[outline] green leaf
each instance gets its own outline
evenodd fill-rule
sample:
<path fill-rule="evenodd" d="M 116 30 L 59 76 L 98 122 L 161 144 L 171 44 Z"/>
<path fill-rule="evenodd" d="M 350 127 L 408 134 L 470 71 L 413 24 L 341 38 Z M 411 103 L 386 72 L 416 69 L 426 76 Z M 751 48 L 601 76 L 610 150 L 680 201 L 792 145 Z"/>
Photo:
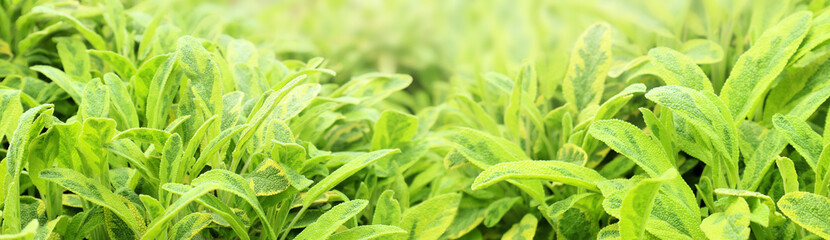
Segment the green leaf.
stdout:
<path fill-rule="evenodd" d="M 388 110 L 381 113 L 380 117 L 374 126 L 373 135 L 371 141 L 371 150 L 377 150 L 387 148 L 399 147 L 404 143 L 408 142 L 416 135 L 418 128 L 418 119 L 414 116 L 392 110 Z"/>
<path fill-rule="evenodd" d="M 775 126 L 795 149 L 801 154 L 812 169 L 817 169 L 818 161 L 823 148 L 823 140 L 822 136 L 812 130 L 806 122 L 793 116 L 776 114 L 773 118 L 773 122 Z"/>
<path fill-rule="evenodd" d="M 382 225 L 362 225 L 364 226 L 359 226 L 333 234 L 327 239 L 334 240 L 368 240 L 375 239 L 394 238 L 395 236 L 402 235 L 407 233 L 406 231 L 396 226 Z"/>
<path fill-rule="evenodd" d="M 169 203 L 167 197 L 162 192 L 162 185 L 171 181 L 182 171 L 181 166 L 181 156 L 183 149 L 182 139 L 178 133 L 174 133 L 166 140 L 161 152 L 162 154 L 159 163 L 159 189 L 158 189 L 160 201 L 165 204 Z"/>
<path fill-rule="evenodd" d="M 735 64 L 720 93 L 720 97 L 728 107 L 734 123 L 744 119 L 753 107 L 762 97 L 770 85 L 784 68 L 788 62 L 789 58 L 795 53 L 810 27 L 811 13 L 802 11 L 789 16 L 774 26 L 766 30 L 753 44 L 751 48 L 742 55 Z"/>
<path fill-rule="evenodd" d="M 695 239 L 703 236 L 698 227 L 700 216 L 699 207 L 689 186 L 680 178 L 667 181 L 665 189 L 672 189 L 656 197 L 652 211 L 659 214 L 649 215 L 647 230 L 648 232 L 659 237 L 676 237 L 685 236 Z M 618 120 L 603 120 L 594 122 L 588 131 L 592 136 L 604 142 L 612 149 L 632 160 L 654 179 L 662 173 L 674 167 L 659 144 L 636 127 L 626 122 Z M 608 210 L 606 202 L 612 199 L 603 188 L 601 181 L 598 186 L 606 198 L 602 206 Z M 620 206 L 622 202 L 624 192 L 617 190 L 615 203 Z M 665 214 L 671 211 L 675 214 Z"/>
<path fill-rule="evenodd" d="M 110 99 L 108 87 L 102 83 L 102 82 L 99 78 L 88 81 L 83 91 L 83 96 L 79 105 L 79 115 L 82 120 L 89 118 L 102 118 L 107 117 L 110 107 Z"/>
<path fill-rule="evenodd" d="M 84 120 L 78 146 L 79 154 L 84 160 L 80 165 L 85 168 L 83 171 L 98 174 L 103 174 L 110 168 L 107 160 L 106 152 L 102 151 L 111 140 L 116 131 L 116 123 L 113 119 L 91 117 Z"/>
<path fill-rule="evenodd" d="M 760 224 L 765 227 L 769 226 L 769 223 L 779 220 L 779 215 L 775 211 L 775 204 L 769 196 L 756 192 L 744 190 L 728 189 L 720 188 L 714 190 L 714 193 L 721 196 L 734 196 L 741 197 L 747 200 L 753 213 L 751 221 Z M 757 218 L 765 216 L 760 216 L 756 217 L 758 211 L 766 211 L 766 219 Z M 759 210 L 764 208 L 767 210 Z"/>
<path fill-rule="evenodd" d="M 114 74 L 110 73 L 106 73 L 103 78 L 109 92 L 112 109 L 111 115 L 119 121 L 119 129 L 125 129 L 139 127 L 139 121 L 137 112 L 135 106 L 132 101 L 124 82 Z"/>
<path fill-rule="evenodd" d="M 149 143 L 154 145 L 156 149 L 162 149 L 164 146 L 167 139 L 172 135 L 169 133 L 161 130 L 150 128 L 131 128 L 119 133 L 113 137 L 113 140 L 124 139 L 128 139 L 134 141 L 134 142 Z"/>
<path fill-rule="evenodd" d="M 500 222 L 503 217 L 513 206 L 517 202 L 522 199 L 518 197 L 513 197 L 511 198 L 503 198 L 493 202 L 486 208 L 485 214 L 484 225 L 489 228 L 494 226 Z"/>
<path fill-rule="evenodd" d="M 503 180 L 508 179 L 533 179 L 562 182 L 568 184 L 597 191 L 596 182 L 607 180 L 594 170 L 565 162 L 557 161 L 545 161 L 525 160 L 498 164 L 486 169 L 477 176 L 471 187 L 474 190 L 484 188 Z"/>
<path fill-rule="evenodd" d="M 306 208 L 312 204 L 314 200 L 353 174 L 371 164 L 379 159 L 389 157 L 400 152 L 400 150 L 384 149 L 363 154 L 345 164 L 324 178 L 309 189 L 303 202 L 303 207 Z"/>
<path fill-rule="evenodd" d="M 93 56 L 103 61 L 110 69 L 116 73 L 123 79 L 128 79 L 132 78 L 135 74 L 137 70 L 131 61 L 125 57 L 114 52 L 110 51 L 91 50 L 86 51 Z"/>
<path fill-rule="evenodd" d="M 343 224 L 350 219 L 361 212 L 368 204 L 367 200 L 358 199 L 342 203 L 327 211 L 316 220 L 315 222 L 308 226 L 293 239 L 305 240 L 325 238 L 332 234 L 335 231 Z"/>
<path fill-rule="evenodd" d="M 171 230 L 170 239 L 183 240 L 187 239 L 191 239 L 203 229 L 209 226 L 213 218 L 211 214 L 198 212 L 196 213 L 191 213 L 184 217 L 175 224 Z"/>
<path fill-rule="evenodd" d="M 222 93 L 221 74 L 218 66 L 212 58 L 210 52 L 204 48 L 199 40 L 191 36 L 182 36 L 177 42 L 177 61 L 185 74 L 190 80 L 193 87 L 194 94 L 202 100 L 208 107 L 212 114 L 221 114 Z"/>
<path fill-rule="evenodd" d="M 588 159 L 587 153 L 580 147 L 574 144 L 567 143 L 560 148 L 557 154 L 557 160 L 569 163 L 580 166 L 585 166 Z"/>
<path fill-rule="evenodd" d="M 370 106 L 382 100 L 395 92 L 405 88 L 412 83 L 412 76 L 400 74 L 370 73 L 355 77 L 331 94 L 330 97 L 335 97 L 348 96 L 360 99 L 358 106 Z"/>
<path fill-rule="evenodd" d="M 502 236 L 501 240 L 533 240 L 536 232 L 536 228 L 538 223 L 538 219 L 531 214 L 526 214 L 521 220 L 521 221 L 515 224 Z"/>
<path fill-rule="evenodd" d="M 20 116 L 16 129 L 9 142 L 8 151 L 4 160 L 5 166 L 4 180 L 3 182 L 6 187 L 4 195 L 4 206 L 2 214 L 3 218 L 3 233 L 18 233 L 22 225 L 20 214 L 20 189 L 22 169 L 26 164 L 29 149 L 28 145 L 44 126 L 42 115 L 50 116 L 53 110 L 53 105 L 49 104 L 45 104 L 29 109 Z"/>
<path fill-rule="evenodd" d="M 62 168 L 54 168 L 41 171 L 40 178 L 57 184 L 76 194 L 85 200 L 110 210 L 120 218 L 138 235 L 143 234 L 144 227 L 142 223 L 137 222 L 132 212 L 126 204 L 115 194 L 111 192 L 108 188 L 97 182 L 93 181 L 82 174 L 74 170 Z"/>
<path fill-rule="evenodd" d="M 793 161 L 786 157 L 782 157 L 778 156 L 780 157 L 776 157 L 776 165 L 777 165 L 782 178 L 784 191 L 786 193 L 799 191 L 799 183 L 797 174 L 794 165 Z"/>
<path fill-rule="evenodd" d="M 398 202 L 394 197 L 395 190 L 387 189 L 379 196 L 376 204 L 371 224 L 378 225 L 392 225 L 396 224 L 400 221 L 401 217 L 401 210 L 400 206 Z"/>
<path fill-rule="evenodd" d="M 714 92 L 714 91 L 708 78 L 701 68 L 689 57 L 677 51 L 664 47 L 658 47 L 652 49 L 648 52 L 649 60 L 655 67 L 656 71 L 663 81 L 668 85 L 679 85 L 697 90 Z"/>
<path fill-rule="evenodd" d="M 589 105 L 599 103 L 604 89 L 605 79 L 611 65 L 611 50 L 610 27 L 606 24 L 596 24 L 591 26 L 584 32 L 580 36 L 572 52 L 566 76 L 562 86 L 564 97 L 566 101 L 579 110 L 583 109 Z"/>
<path fill-rule="evenodd" d="M 288 189 L 289 185 L 289 181 L 285 171 L 281 165 L 271 159 L 266 159 L 252 172 L 247 177 L 257 196 L 270 196 L 278 194 Z"/>
<path fill-rule="evenodd" d="M 648 136 L 635 126 L 623 121 L 612 119 L 595 121 L 589 128 L 589 133 L 595 138 L 606 143 L 612 149 L 626 156 L 647 172 L 649 176 L 656 177 L 669 169 L 674 167 L 667 156 L 658 143 Z"/>
<path fill-rule="evenodd" d="M 551 204 L 545 209 L 540 205 L 540 209 L 548 218 L 555 219 L 560 218 L 564 213 L 573 207 L 583 199 L 590 199 L 590 197 L 599 196 L 595 193 L 584 193 L 578 194 L 569 196 L 569 197 Z"/>
<path fill-rule="evenodd" d="M 202 196 L 214 190 L 219 190 L 227 192 L 237 196 L 249 204 L 259 217 L 263 227 L 270 239 L 276 239 L 276 234 L 259 202 L 258 202 L 254 191 L 247 180 L 237 174 L 221 169 L 214 169 L 202 174 L 190 183 L 195 187 L 185 193 L 177 200 L 167 207 L 163 215 L 153 220 L 145 234 L 142 237 L 142 239 L 154 239 L 162 230 L 169 220 L 170 220 L 190 203 L 197 200 Z"/>
<path fill-rule="evenodd" d="M 710 64 L 719 62 L 723 59 L 724 55 L 724 51 L 722 47 L 716 43 L 710 40 L 704 39 L 693 39 L 685 42 L 681 45 L 680 50 L 683 54 L 688 56 L 697 64 Z"/>
<path fill-rule="evenodd" d="M 678 173 L 676 169 L 669 169 L 658 178 L 645 179 L 640 182 L 625 194 L 621 207 L 621 217 L 619 223 L 621 236 L 626 239 L 641 239 L 645 238 L 645 234 L 647 221 L 652 212 L 652 208 L 659 189 L 661 188 L 662 183 L 678 177 Z"/>
<path fill-rule="evenodd" d="M 23 107 L 20 100 L 21 92 L 22 91 L 6 89 L 0 89 L 0 130 L 0 139 L 3 139 L 3 136 L 7 136 L 10 140 L 17 126 L 17 122 L 23 112 Z"/>
<path fill-rule="evenodd" d="M 621 234 L 619 228 L 619 223 L 615 223 L 606 226 L 599 231 L 597 235 L 597 240 L 620 240 L 621 238 Z"/>
<path fill-rule="evenodd" d="M 784 195 L 778 202 L 778 206 L 784 214 L 791 220 L 803 228 L 823 238 L 830 238 L 830 198 L 806 192 L 791 192 Z"/>
<path fill-rule="evenodd" d="M 446 138 L 458 152 L 469 160 L 474 165 L 480 168 L 485 169 L 491 166 L 499 163 L 515 161 L 528 159 L 522 149 L 514 143 L 501 138 L 497 137 L 475 130 L 467 128 L 458 128 L 449 134 Z"/>
<path fill-rule="evenodd" d="M 199 157 L 195 162 L 190 169 L 190 175 L 193 176 L 197 175 L 204 167 L 209 159 L 212 157 L 218 157 L 215 155 L 226 147 L 226 146 L 236 135 L 244 130 L 248 129 L 251 126 L 247 124 L 242 124 L 244 125 L 239 125 L 226 129 L 221 132 L 204 147 L 202 149 L 200 153 Z"/>
<path fill-rule="evenodd" d="M 276 119 L 286 122 L 297 115 L 304 109 L 310 105 L 320 91 L 321 87 L 320 84 L 309 83 L 298 86 L 289 92 L 275 109 L 273 110 L 272 115 Z"/>
<path fill-rule="evenodd" d="M 80 34 L 84 36 L 87 40 L 95 49 L 104 50 L 107 48 L 105 42 L 102 37 L 93 31 L 88 28 L 80 21 L 76 18 L 71 15 L 57 10 L 47 5 L 42 5 L 32 8 L 31 11 L 33 13 L 44 13 L 56 16 L 68 21 Z"/>
<path fill-rule="evenodd" d="M 408 209 L 404 212 L 400 223 L 395 224 L 409 233 L 406 237 L 401 236 L 397 239 L 406 239 L 411 240 L 415 239 L 422 240 L 433 240 L 438 239 L 449 226 L 456 214 L 461 199 L 461 195 L 457 193 L 448 193 L 430 198 L 413 207 Z"/>
<path fill-rule="evenodd" d="M 166 123 L 169 110 L 178 87 L 178 79 L 171 79 L 171 74 L 175 65 L 177 57 L 174 55 L 161 57 L 158 58 L 166 58 L 163 63 L 156 68 L 155 73 L 150 81 L 148 88 L 148 93 L 146 103 L 146 110 L 145 114 L 147 127 L 151 128 L 162 129 Z"/>
<path fill-rule="evenodd" d="M 673 113 L 680 116 L 693 125 L 700 131 L 710 138 L 717 151 L 721 153 L 722 157 L 737 171 L 739 148 L 737 130 L 723 104 L 713 93 L 706 91 L 700 91 L 680 86 L 666 86 L 653 89 L 645 94 L 646 98 L 672 110 Z M 710 159 L 701 159 L 706 163 Z"/>
<path fill-rule="evenodd" d="M 222 218 L 223 226 L 230 226 L 237 235 L 242 239 L 249 239 L 245 228 L 248 225 L 247 218 L 244 223 L 238 214 L 215 196 L 211 194 L 205 194 L 200 197 L 189 200 L 198 202 L 206 207 L 216 213 L 215 217 L 217 216 Z M 190 186 L 174 183 L 170 183 L 163 185 L 163 189 L 179 195 L 184 195 L 194 188 Z M 153 205 L 158 205 L 158 212 L 155 213 L 153 220 L 163 215 L 165 209 L 161 207 L 158 201 L 147 196 L 141 195 L 143 201 L 147 207 L 146 202 L 149 201 L 154 202 Z M 213 221 L 221 221 L 214 217 Z"/>
<path fill-rule="evenodd" d="M 716 204 L 724 208 L 723 212 L 717 212 L 707 217 L 702 221 L 700 226 L 708 238 L 713 239 L 747 239 L 750 234 L 750 211 L 749 206 L 745 200 L 739 197 L 730 196 L 719 200 Z"/>
<path fill-rule="evenodd" d="M 14 233 L 8 233 L 0 234 L 0 240 L 29 240 L 34 238 L 38 229 L 39 224 L 36 219 L 29 222 L 20 232 Z"/>
<path fill-rule="evenodd" d="M 50 79 L 55 83 L 62 89 L 72 98 L 74 102 L 79 103 L 82 101 L 82 94 L 85 84 L 81 82 L 74 80 L 68 75 L 59 69 L 49 66 L 41 65 L 31 66 L 32 71 L 33 70 L 41 73 Z"/>
<path fill-rule="evenodd" d="M 64 70 L 68 76 L 72 77 L 76 81 L 86 82 L 90 80 L 91 76 L 89 72 L 91 68 L 90 65 L 90 59 L 85 45 L 82 40 L 75 38 L 56 38 L 57 43 L 56 47 Z"/>

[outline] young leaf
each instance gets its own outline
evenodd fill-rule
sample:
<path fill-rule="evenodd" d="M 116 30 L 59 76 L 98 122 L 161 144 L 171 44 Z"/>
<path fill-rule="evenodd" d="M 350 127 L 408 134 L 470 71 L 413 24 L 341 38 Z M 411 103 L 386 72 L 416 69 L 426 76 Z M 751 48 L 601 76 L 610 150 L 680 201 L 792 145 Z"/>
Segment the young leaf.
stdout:
<path fill-rule="evenodd" d="M 383 112 L 378 120 L 375 124 L 371 144 L 371 150 L 377 150 L 387 148 L 399 147 L 403 143 L 409 142 L 415 135 L 418 129 L 418 120 L 415 116 L 391 110 L 388 110 Z"/>
<path fill-rule="evenodd" d="M 789 59 L 795 52 L 808 31 L 812 14 L 808 12 L 798 12 L 784 19 L 773 27 L 768 29 L 754 42 L 752 47 L 740 57 L 734 66 L 720 93 L 720 97 L 728 107 L 733 122 L 738 122 L 746 117 L 750 110 L 768 89 L 771 84 L 787 64 Z"/>
<path fill-rule="evenodd" d="M 743 198 L 731 196 L 729 197 L 720 199 L 716 205 L 720 205 L 724 207 L 724 212 L 716 212 L 703 220 L 700 227 L 709 239 L 748 239 L 750 232 L 750 211 L 749 206 Z"/>
<path fill-rule="evenodd" d="M 247 177 L 257 196 L 270 196 L 278 194 L 289 188 L 289 181 L 285 171 L 278 163 L 271 159 L 266 159 L 250 174 Z"/>
<path fill-rule="evenodd" d="M 191 36 L 182 36 L 177 42 L 177 59 L 185 74 L 190 80 L 194 88 L 195 93 L 208 107 L 212 114 L 221 114 L 222 93 L 221 74 L 217 65 L 210 55 L 210 52 L 203 47 L 199 40 Z"/>
<path fill-rule="evenodd" d="M 306 208 L 312 204 L 312 202 L 324 193 L 332 188 L 353 174 L 369 165 L 370 164 L 382 158 L 389 157 L 400 152 L 400 150 L 394 149 L 396 150 L 385 149 L 366 153 L 352 160 L 339 168 L 324 178 L 309 189 L 303 203 L 303 207 Z"/>
<path fill-rule="evenodd" d="M 90 65 L 90 59 L 83 41 L 81 39 L 73 38 L 58 38 L 56 47 L 63 66 L 63 70 L 76 81 L 86 82 L 90 80 L 91 76 L 89 72 L 91 68 Z"/>
<path fill-rule="evenodd" d="M 795 169 L 792 160 L 786 157 L 782 157 L 778 156 L 780 157 L 776 157 L 776 164 L 778 167 L 782 178 L 784 191 L 786 193 L 799 191 L 799 183 L 797 174 Z"/>
<path fill-rule="evenodd" d="M 728 162 L 737 168 L 738 155 L 739 151 L 737 130 L 734 124 L 730 119 L 727 111 L 725 111 L 723 104 L 713 93 L 705 91 L 700 91 L 680 86 L 665 86 L 652 89 L 645 95 L 648 99 L 673 110 L 672 112 L 680 116 L 693 125 L 700 131 L 713 140 L 715 147 Z"/>
<path fill-rule="evenodd" d="M 485 214 L 484 225 L 489 228 L 495 226 L 502 218 L 513 206 L 517 202 L 522 199 L 518 197 L 514 197 L 512 198 L 503 198 L 496 201 L 490 204 L 486 209 Z"/>
<path fill-rule="evenodd" d="M 83 93 L 83 97 L 79 106 L 79 114 L 82 120 L 93 117 L 98 118 L 102 118 L 107 117 L 110 107 L 110 99 L 108 87 L 102 83 L 100 79 L 96 78 L 88 82 L 84 88 Z"/>
<path fill-rule="evenodd" d="M 212 219 L 212 214 L 198 212 L 189 214 L 177 222 L 172 228 L 171 239 L 182 240 L 191 239 L 210 224 Z"/>
<path fill-rule="evenodd" d="M 439 238 L 451 223 L 456 214 L 461 199 L 461 195 L 457 193 L 448 193 L 433 197 L 405 211 L 400 223 L 395 224 L 408 232 L 407 236 L 401 236 L 397 238 L 411 240 L 417 239 L 422 240 L 435 240 Z"/>
<path fill-rule="evenodd" d="M 114 112 L 110 114 L 119 121 L 119 129 L 125 129 L 139 127 L 139 121 L 137 112 L 123 81 L 114 74 L 108 73 L 104 75 L 104 81 L 108 89 L 112 108 Z"/>
<path fill-rule="evenodd" d="M 611 65 L 611 50 L 610 27 L 606 24 L 596 24 L 589 27 L 579 38 L 572 52 L 567 74 L 562 86 L 565 100 L 579 110 L 583 109 L 591 104 L 598 104 L 601 98 L 604 89 L 605 79 Z"/>
<path fill-rule="evenodd" d="M 394 190 L 388 189 L 383 192 L 378 198 L 375 209 L 373 217 L 371 223 L 375 225 L 392 225 L 396 224 L 400 221 L 401 217 L 401 210 L 400 206 L 398 202 L 394 197 Z"/>
<path fill-rule="evenodd" d="M 611 119 L 596 121 L 590 126 L 589 133 L 595 138 L 606 143 L 612 149 L 626 156 L 647 172 L 651 177 L 657 177 L 662 173 L 673 167 L 673 164 L 669 162 L 666 154 L 658 144 L 635 126 L 623 121 Z"/>
<path fill-rule="evenodd" d="M 195 187 L 186 192 L 177 200 L 167 207 L 164 214 L 154 220 L 149 226 L 141 239 L 154 239 L 162 231 L 169 220 L 182 210 L 190 203 L 197 200 L 202 196 L 214 190 L 221 190 L 237 196 L 246 202 L 253 208 L 263 225 L 263 229 L 270 239 L 276 239 L 276 234 L 258 200 L 257 202 L 255 193 L 246 180 L 237 174 L 221 169 L 215 169 L 202 174 L 190 183 Z"/>
<path fill-rule="evenodd" d="M 501 240 L 533 240 L 536 232 L 536 228 L 538 223 L 538 219 L 531 214 L 526 214 L 521 220 L 520 222 L 515 224 L 502 236 Z"/>
<path fill-rule="evenodd" d="M 654 65 L 657 72 L 664 82 L 668 85 L 678 85 L 691 88 L 697 90 L 714 92 L 714 91 L 708 78 L 699 66 L 689 57 L 681 53 L 666 47 L 659 47 L 649 50 L 648 54 L 650 62 Z"/>
<path fill-rule="evenodd" d="M 641 239 L 645 238 L 646 224 L 653 207 L 655 197 L 664 182 L 678 177 L 678 173 L 676 169 L 669 169 L 658 178 L 644 179 L 626 193 L 621 206 L 621 217 L 619 223 L 621 236 L 626 239 Z"/>
<path fill-rule="evenodd" d="M 337 230 L 337 228 L 350 219 L 361 212 L 368 204 L 367 200 L 358 199 L 342 203 L 327 211 L 316 220 L 315 222 L 308 226 L 298 235 L 293 239 L 303 240 L 318 239 L 327 237 Z"/>

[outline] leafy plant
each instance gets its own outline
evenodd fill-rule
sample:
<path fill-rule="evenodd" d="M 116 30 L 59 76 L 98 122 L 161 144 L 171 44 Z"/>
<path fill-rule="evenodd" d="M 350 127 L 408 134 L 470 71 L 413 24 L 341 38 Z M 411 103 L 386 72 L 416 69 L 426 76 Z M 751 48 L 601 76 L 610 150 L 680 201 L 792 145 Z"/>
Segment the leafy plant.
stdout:
<path fill-rule="evenodd" d="M 824 1 L 519 1 L 492 1 L 458 4 L 454 1 L 389 2 L 370 4 L 333 1 L 263 3 L 183 1 L 58 1 L 0 0 L 0 181 L 3 185 L 0 239 L 644 239 L 830 239 L 830 117 L 826 101 L 830 96 L 830 13 Z M 361 18 L 361 34 L 350 35 L 341 28 L 355 21 L 353 16 L 376 18 L 377 29 Z M 291 33 L 306 35 L 310 39 L 291 39 Z M 276 37 L 260 34 L 275 31 L 285 34 Z"/>

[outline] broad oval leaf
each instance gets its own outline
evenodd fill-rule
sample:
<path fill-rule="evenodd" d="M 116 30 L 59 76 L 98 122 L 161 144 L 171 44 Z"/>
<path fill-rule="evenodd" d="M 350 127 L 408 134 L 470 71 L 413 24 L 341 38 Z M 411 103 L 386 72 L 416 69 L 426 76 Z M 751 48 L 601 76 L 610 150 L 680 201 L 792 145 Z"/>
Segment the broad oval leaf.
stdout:
<path fill-rule="evenodd" d="M 750 211 L 749 206 L 743 198 L 731 196 L 719 200 L 720 204 L 724 207 L 724 212 L 717 212 L 704 219 L 701 223 L 701 228 L 709 239 L 748 239 L 750 232 Z"/>
<path fill-rule="evenodd" d="M 830 198 L 806 192 L 792 192 L 786 194 L 779 200 L 777 205 L 786 216 L 794 222 L 805 229 L 823 238 L 830 238 Z"/>

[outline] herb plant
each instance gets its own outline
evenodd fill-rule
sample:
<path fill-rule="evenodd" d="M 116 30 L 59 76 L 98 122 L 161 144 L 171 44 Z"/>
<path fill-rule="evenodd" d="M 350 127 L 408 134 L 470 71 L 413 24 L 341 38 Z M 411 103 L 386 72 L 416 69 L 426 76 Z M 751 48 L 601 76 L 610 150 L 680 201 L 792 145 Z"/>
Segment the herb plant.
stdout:
<path fill-rule="evenodd" d="M 360 3 L 337 1 L 287 2 L 239 9 L 231 2 L 95 0 L 70 1 L 0 0 L 0 182 L 4 188 L 0 195 L 0 239 L 658 239 L 830 239 L 830 103 L 830 13 L 824 1 L 634 1 L 612 0 L 514 1 L 440 1 Z M 351 36 L 331 24 L 350 25 L 353 15 L 405 21 L 378 22 L 399 30 Z M 267 36 L 263 31 L 281 31 L 281 38 Z M 290 39 L 291 33 L 305 35 L 312 39 Z"/>

